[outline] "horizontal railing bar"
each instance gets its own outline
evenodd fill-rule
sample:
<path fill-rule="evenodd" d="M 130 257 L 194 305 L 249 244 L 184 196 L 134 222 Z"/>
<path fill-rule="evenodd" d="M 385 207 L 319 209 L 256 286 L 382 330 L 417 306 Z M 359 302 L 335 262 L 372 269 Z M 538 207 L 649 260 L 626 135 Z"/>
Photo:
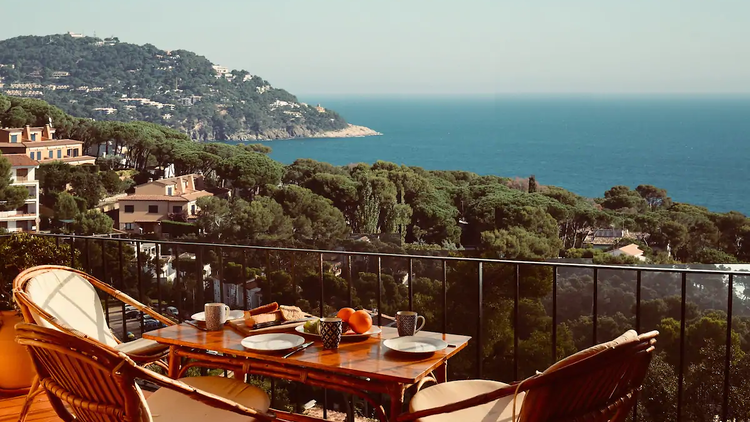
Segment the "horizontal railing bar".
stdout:
<path fill-rule="evenodd" d="M 291 248 L 262 246 L 196 242 L 181 242 L 124 238 L 105 238 L 107 242 L 111 241 L 135 243 L 139 241 L 143 243 L 166 244 L 177 244 L 185 246 L 260 250 L 271 251 L 342 255 L 396 258 L 411 258 L 425 260 L 461 262 L 472 262 L 490 264 L 499 264 L 526 265 L 542 267 L 574 268 L 589 269 L 595 268 L 609 270 L 645 271 L 650 272 L 702 274 L 750 276 L 750 271 L 732 271 L 685 268 L 665 268 L 630 265 L 607 265 L 561 262 L 547 261 L 534 261 L 460 257 L 420 255 L 380 253 L 374 252 L 343 251 L 313 249 Z M 70 235 L 50 234 L 33 234 L 39 236 L 70 238 Z M 77 239 L 92 239 L 103 240 L 101 236 L 71 236 Z M 2 234 L 0 238 L 10 236 L 9 234 Z"/>

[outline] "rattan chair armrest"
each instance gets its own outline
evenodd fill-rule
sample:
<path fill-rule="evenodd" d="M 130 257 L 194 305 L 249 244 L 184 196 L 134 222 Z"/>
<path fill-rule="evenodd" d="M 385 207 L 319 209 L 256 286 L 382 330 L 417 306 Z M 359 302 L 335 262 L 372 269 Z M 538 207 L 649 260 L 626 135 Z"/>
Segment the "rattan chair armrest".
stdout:
<path fill-rule="evenodd" d="M 434 415 L 448 413 L 473 407 L 482 405 L 496 400 L 500 398 L 509 396 L 528 390 L 523 386 L 513 385 L 509 385 L 488 393 L 482 394 L 456 402 L 411 413 L 405 413 L 396 418 L 396 422 L 403 422 L 412 421 Z"/>
<path fill-rule="evenodd" d="M 153 383 L 161 387 L 170 389 L 186 395 L 192 399 L 201 402 L 210 406 L 246 416 L 250 416 L 260 421 L 272 421 L 277 420 L 275 414 L 261 412 L 224 398 L 189 386 L 183 383 L 140 367 L 134 366 L 132 369 L 136 371 L 136 377 Z"/>

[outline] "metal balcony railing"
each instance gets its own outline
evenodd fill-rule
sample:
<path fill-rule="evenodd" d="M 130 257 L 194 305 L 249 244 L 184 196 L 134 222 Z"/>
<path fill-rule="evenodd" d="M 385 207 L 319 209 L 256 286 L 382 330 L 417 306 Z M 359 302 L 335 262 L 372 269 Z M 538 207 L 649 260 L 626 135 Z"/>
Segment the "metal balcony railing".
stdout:
<path fill-rule="evenodd" d="M 354 305 L 354 298 L 370 297 L 376 321 L 386 325 L 384 313 L 396 310 L 399 306 L 424 312 L 426 292 L 421 289 L 416 299 L 417 277 L 425 276 L 434 281 L 430 299 L 435 307 L 431 330 L 446 332 L 451 328 L 452 311 L 473 316 L 458 329 L 471 336 L 473 345 L 461 353 L 465 356 L 470 353 L 473 369 L 455 368 L 457 377 L 495 377 L 500 371 L 516 380 L 532 375 L 535 369 L 522 362 L 519 333 L 526 328 L 522 308 L 526 306 L 526 282 L 532 278 L 549 283 L 549 296 L 542 301 L 549 315 L 549 338 L 546 362 L 551 363 L 563 358 L 559 353 L 561 327 L 568 322 L 558 320 L 564 304 L 559 301 L 562 287 L 571 289 L 570 280 L 578 280 L 579 300 L 590 304 L 590 332 L 582 334 L 593 344 L 608 340 L 600 335 L 600 321 L 610 317 L 602 308 L 613 301 L 630 299 L 608 297 L 603 305 L 599 290 L 605 283 L 609 286 L 615 278 L 632 283 L 633 307 L 631 327 L 639 332 L 657 328 L 643 325 L 643 293 L 654 285 L 666 285 L 679 296 L 678 338 L 674 339 L 677 385 L 674 397 L 645 397 L 651 401 L 674 400 L 674 411 L 665 420 L 685 420 L 685 375 L 688 363 L 686 337 L 689 290 L 726 288 L 724 342 L 720 367 L 712 368 L 721 372 L 720 393 L 710 405 L 716 417 L 726 420 L 730 417 L 730 377 L 732 361 L 733 304 L 739 297 L 737 279 L 750 285 L 750 273 L 709 269 L 644 266 L 599 265 L 585 263 L 520 261 L 449 256 L 408 255 L 368 252 L 305 249 L 156 240 L 55 235 L 42 235 L 53 237 L 57 243 L 71 245 L 70 265 L 79 267 L 146 303 L 151 299 L 160 312 L 171 306 L 179 308 L 178 320 L 202 309 L 203 303 L 217 299 L 228 303 L 240 296 L 232 305 L 248 309 L 251 301 L 247 283 L 251 268 L 261 269 L 256 280 L 266 277 L 259 285 L 263 292 L 257 297 L 264 303 L 286 298 L 298 304 L 305 303 L 321 316 L 331 311 L 331 306 Z M 485 339 L 492 327 L 486 327 L 485 313 L 505 305 L 487 302 L 486 296 L 498 297 L 498 289 L 507 305 L 512 327 L 512 351 L 507 354 L 507 366 L 497 366 L 496 354 L 505 352 L 488 349 Z M 395 290 L 402 289 L 405 296 L 402 303 L 394 303 L 383 286 L 386 275 L 396 281 Z M 129 330 L 124 303 L 120 310 L 122 324 L 111 326 L 117 335 L 127 340 Z M 283 271 L 291 280 L 291 287 L 275 285 L 271 280 L 276 271 Z M 335 273 L 341 274 L 346 289 L 334 286 L 334 294 L 325 291 Z M 448 285 L 459 286 L 469 301 L 454 303 L 458 299 L 449 295 Z M 165 257 L 175 274 L 173 282 L 167 283 L 163 273 Z M 364 273 L 372 274 L 374 293 L 366 291 L 368 285 L 362 279 Z M 638 406 L 634 406 L 631 421 L 639 420 Z M 155 244 L 155 254 L 146 253 L 152 248 L 143 248 L 144 244 Z M 106 306 L 107 320 L 110 324 L 112 309 Z M 148 264 L 159 256 L 160 264 Z M 490 374 L 485 367 L 490 362 L 493 366 Z M 145 328 L 141 315 L 140 330 Z M 750 395 L 742 391 L 731 394 Z"/>

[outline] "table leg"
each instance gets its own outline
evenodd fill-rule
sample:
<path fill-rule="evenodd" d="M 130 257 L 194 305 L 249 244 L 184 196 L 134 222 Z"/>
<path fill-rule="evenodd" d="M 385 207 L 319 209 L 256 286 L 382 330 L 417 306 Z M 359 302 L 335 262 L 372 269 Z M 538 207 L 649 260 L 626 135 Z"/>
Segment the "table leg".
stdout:
<path fill-rule="evenodd" d="M 177 379 L 179 375 L 180 365 L 180 359 L 177 353 L 177 346 L 170 346 L 168 358 L 168 377 L 173 379 Z"/>
<path fill-rule="evenodd" d="M 394 390 L 389 394 L 391 402 L 390 417 L 390 421 L 395 421 L 397 417 L 401 414 L 403 409 L 404 393 L 405 389 L 403 384 L 398 384 Z"/>
<path fill-rule="evenodd" d="M 433 372 L 437 383 L 442 383 L 447 382 L 447 361 L 445 361 Z"/>

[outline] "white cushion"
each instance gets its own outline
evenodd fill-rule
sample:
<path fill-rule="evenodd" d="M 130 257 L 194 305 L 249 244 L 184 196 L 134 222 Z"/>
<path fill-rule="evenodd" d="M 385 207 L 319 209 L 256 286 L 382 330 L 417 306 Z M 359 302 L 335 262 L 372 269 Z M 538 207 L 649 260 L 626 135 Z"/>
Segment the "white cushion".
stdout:
<path fill-rule="evenodd" d="M 62 322 L 94 339 L 115 348 L 118 343 L 110 331 L 106 323 L 106 318 L 97 293 L 94 287 L 89 282 L 79 275 L 65 270 L 52 270 L 44 272 L 30 280 L 27 285 L 27 291 L 32 301 L 38 306 Z M 33 315 L 37 324 L 49 328 L 56 328 L 37 315 Z"/>
<path fill-rule="evenodd" d="M 448 382 L 435 385 L 420 391 L 411 399 L 409 406 L 411 412 L 429 409 L 453 403 L 491 392 L 509 385 L 500 382 L 485 380 L 462 380 Z M 419 422 L 467 422 L 471 421 L 492 422 L 511 422 L 513 417 L 513 394 L 486 404 L 449 413 L 440 414 L 418 419 Z M 516 410 L 516 419 L 520 414 L 524 395 L 522 391 L 517 397 Z"/>
<path fill-rule="evenodd" d="M 153 421 L 206 422 L 251 422 L 253 418 L 225 410 L 215 408 L 201 402 L 194 400 L 183 394 L 166 388 L 161 388 L 146 399 Z M 263 390 L 235 379 L 222 377 L 191 377 L 180 379 L 180 381 L 195 388 L 227 399 L 262 412 L 266 412 L 270 406 L 270 400 L 268 396 Z"/>
<path fill-rule="evenodd" d="M 118 344 L 115 348 L 119 351 L 129 355 L 146 356 L 150 356 L 155 355 L 166 350 L 168 346 L 159 343 L 155 341 L 142 338 L 125 343 Z"/>

